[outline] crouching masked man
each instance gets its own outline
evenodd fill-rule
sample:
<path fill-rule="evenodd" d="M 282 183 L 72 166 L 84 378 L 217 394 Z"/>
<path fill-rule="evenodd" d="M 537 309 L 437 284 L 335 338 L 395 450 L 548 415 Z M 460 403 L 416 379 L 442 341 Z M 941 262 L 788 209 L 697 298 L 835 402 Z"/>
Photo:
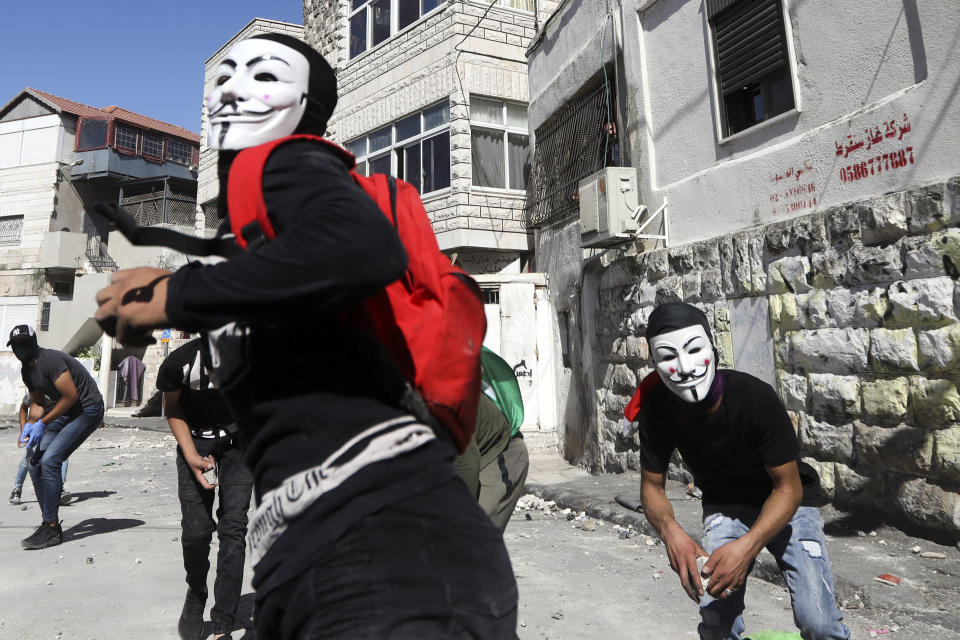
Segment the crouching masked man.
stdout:
<path fill-rule="evenodd" d="M 641 449 L 641 490 L 644 513 L 665 543 L 670 562 L 688 595 L 700 605 L 701 621 L 698 630 L 702 640 L 739 640 L 745 629 L 743 618 L 746 579 L 763 547 L 773 553 L 790 591 L 795 620 L 805 640 L 845 640 L 851 636 L 834 601 L 832 572 L 817 504 L 820 483 L 814 469 L 799 460 L 799 447 L 792 425 L 776 393 L 769 385 L 748 374 L 730 370 L 719 370 L 707 318 L 699 309 L 684 303 L 665 303 L 650 314 L 646 336 L 656 371 L 643 381 L 625 412 L 628 421 L 638 420 Z M 703 536 L 701 547 L 680 527 L 665 493 L 665 479 L 673 450 L 678 450 L 703 492 Z M 697 557 L 709 557 L 701 572 L 710 578 L 706 592 L 702 586 Z"/>
<path fill-rule="evenodd" d="M 124 342 L 143 342 L 151 329 L 168 326 L 209 333 L 214 375 L 235 420 L 259 507 L 248 526 L 257 602 L 257 636 L 271 639 L 314 637 L 344 638 L 443 637 L 514 638 L 518 590 L 501 536 L 452 471 L 453 443 L 417 421 L 397 404 L 404 382 L 384 347 L 368 334 L 343 322 L 341 313 L 402 276 L 407 255 L 392 224 L 349 175 L 354 157 L 330 143 L 301 138 L 283 142 L 270 153 L 263 170 L 261 193 L 243 193 L 246 183 L 230 173 L 231 164 L 244 150 L 294 134 L 322 135 L 337 98 L 334 72 L 317 52 L 292 37 L 267 33 L 234 44 L 217 69 L 216 87 L 208 101 L 211 147 L 219 150 L 220 213 L 227 213 L 229 191 L 264 199 L 276 237 L 215 265 L 190 264 L 173 273 L 147 267 L 117 272 L 110 286 L 98 292 L 98 320 Z"/>

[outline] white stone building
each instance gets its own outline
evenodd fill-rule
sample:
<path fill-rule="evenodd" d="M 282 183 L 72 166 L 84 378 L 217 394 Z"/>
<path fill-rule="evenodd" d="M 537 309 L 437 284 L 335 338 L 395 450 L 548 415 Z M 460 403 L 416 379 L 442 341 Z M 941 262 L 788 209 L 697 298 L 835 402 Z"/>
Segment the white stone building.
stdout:
<path fill-rule="evenodd" d="M 829 496 L 839 503 L 869 506 L 941 531 L 960 532 L 960 396 L 957 386 L 958 277 L 955 228 L 960 220 L 960 125 L 958 35 L 960 5 L 950 0 L 807 3 L 794 0 L 623 0 L 561 3 L 529 49 L 530 123 L 535 149 L 528 223 L 536 230 L 536 269 L 548 273 L 562 337 L 557 377 L 571 393 L 558 396 L 567 456 L 595 469 L 636 467 L 636 446 L 617 437 L 615 424 L 639 377 L 651 369 L 643 333 L 649 311 L 662 300 L 686 300 L 702 306 L 714 324 L 723 363 L 754 373 L 777 388 L 796 422 L 804 454 L 817 465 Z M 579 189 L 578 181 L 607 166 L 626 166 L 637 182 L 618 208 L 654 221 L 647 229 L 670 240 L 611 238 L 606 247 L 584 248 L 595 235 L 580 232 L 609 210 L 596 191 Z"/>
<path fill-rule="evenodd" d="M 526 411 L 523 430 L 531 447 L 556 446 L 555 380 L 552 352 L 537 341 L 551 344 L 556 333 L 546 293 L 546 278 L 530 269 L 533 257 L 532 233 L 524 227 L 523 217 L 530 162 L 527 114 L 528 93 L 526 51 L 540 25 L 555 5 L 552 0 L 423 0 L 413 3 L 396 0 L 304 1 L 305 40 L 324 54 L 338 74 L 339 99 L 328 135 L 356 155 L 360 172 L 389 173 L 418 187 L 442 250 L 479 281 L 486 294 L 488 326 L 486 345 L 502 355 L 519 373 Z"/>
<path fill-rule="evenodd" d="M 36 326 L 39 344 L 73 353 L 98 341 L 102 332 L 92 318 L 95 308 L 94 296 L 116 268 L 146 264 L 177 265 L 184 258 L 153 249 L 135 249 L 88 214 L 97 202 L 120 203 L 143 224 L 196 228 L 196 166 L 198 159 L 198 136 L 192 132 L 118 107 L 95 108 L 28 87 L 0 108 L 0 335 L 6 336 L 14 325 L 25 322 Z M 18 363 L 8 348 L 0 345 L 0 411 L 15 411 L 23 392 Z M 127 355 L 144 356 L 143 350 L 114 349 L 109 338 L 104 341 L 101 388 L 115 390 L 116 364 Z M 114 397 L 106 392 L 109 407 Z"/>

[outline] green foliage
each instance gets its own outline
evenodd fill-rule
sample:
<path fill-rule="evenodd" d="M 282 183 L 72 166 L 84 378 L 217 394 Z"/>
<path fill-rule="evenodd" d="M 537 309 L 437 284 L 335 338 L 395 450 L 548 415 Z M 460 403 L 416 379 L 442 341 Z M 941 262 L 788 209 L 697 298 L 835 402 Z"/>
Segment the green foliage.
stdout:
<path fill-rule="evenodd" d="M 98 371 L 100 369 L 101 359 L 100 348 L 98 343 L 85 346 L 78 349 L 71 355 L 77 359 L 92 358 L 94 359 L 93 369 Z"/>
<path fill-rule="evenodd" d="M 45 270 L 41 268 L 37 268 L 32 271 L 30 275 L 30 287 L 34 294 L 39 294 L 45 291 L 47 283 L 46 274 Z"/>

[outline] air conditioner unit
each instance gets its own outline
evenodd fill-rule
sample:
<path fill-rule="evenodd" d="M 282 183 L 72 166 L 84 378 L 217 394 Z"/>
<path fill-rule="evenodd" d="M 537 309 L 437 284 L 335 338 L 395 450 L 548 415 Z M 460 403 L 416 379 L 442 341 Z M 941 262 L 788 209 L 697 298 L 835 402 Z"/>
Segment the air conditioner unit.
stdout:
<path fill-rule="evenodd" d="M 666 210 L 667 200 L 663 197 L 662 204 L 651 214 L 646 205 L 640 202 L 636 170 L 628 167 L 608 167 L 595 174 L 580 181 L 578 194 L 580 206 L 581 247 L 606 247 L 633 240 L 643 239 L 661 241 L 664 247 L 669 245 L 669 229 Z M 662 233 L 650 233 L 645 230 L 659 219 Z"/>
<path fill-rule="evenodd" d="M 639 202 L 636 168 L 628 167 L 607 167 L 599 172 L 579 182 L 579 197 L 581 232 L 581 246 L 586 247 L 608 246 L 631 240 L 637 228 L 637 222 L 634 215 L 645 209 Z"/>

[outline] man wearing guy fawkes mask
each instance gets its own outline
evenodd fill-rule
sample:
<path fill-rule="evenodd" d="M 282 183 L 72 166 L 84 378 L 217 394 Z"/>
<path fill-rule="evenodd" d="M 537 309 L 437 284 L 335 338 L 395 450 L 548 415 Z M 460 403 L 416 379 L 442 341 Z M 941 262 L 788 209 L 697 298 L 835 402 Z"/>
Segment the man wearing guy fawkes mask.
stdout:
<path fill-rule="evenodd" d="M 717 368 L 717 357 L 707 318 L 700 310 L 686 303 L 665 303 L 654 309 L 649 318 L 646 335 L 655 369 L 641 384 L 625 413 L 627 420 L 639 422 L 642 503 L 646 516 L 665 543 L 669 560 L 690 598 L 699 603 L 702 621 L 698 628 L 702 640 L 739 640 L 745 629 L 743 618 L 745 582 L 759 552 L 765 547 L 775 556 L 791 594 L 795 618 L 804 638 L 811 640 L 844 640 L 850 637 L 834 598 L 832 573 L 818 509 L 819 480 L 814 469 L 799 460 L 799 446 L 790 420 L 773 388 L 750 374 Z M 666 476 L 673 451 L 678 450 L 702 492 L 704 533 L 701 547 L 679 526 L 665 491 Z M 707 558 L 701 574 L 710 581 L 704 591 L 697 558 Z"/>
<path fill-rule="evenodd" d="M 146 267 L 116 273 L 112 285 L 99 292 L 97 318 L 123 341 L 142 341 L 152 328 L 171 326 L 210 334 L 214 374 L 236 421 L 259 506 L 248 527 L 257 599 L 257 636 L 266 638 L 315 637 L 341 638 L 440 637 L 514 638 L 518 592 L 502 537 L 452 471 L 453 445 L 397 406 L 405 382 L 382 345 L 363 331 L 345 326 L 339 314 L 402 276 L 407 255 L 391 223 L 348 174 L 354 157 L 330 144 L 298 138 L 279 145 L 265 162 L 262 193 L 277 238 L 216 265 L 190 264 L 174 273 Z M 208 99 L 211 147 L 219 150 L 221 213 L 226 212 L 228 190 L 245 188 L 230 175 L 230 164 L 241 150 L 297 133 L 321 135 L 337 101 L 334 72 L 317 52 L 291 37 L 271 34 L 240 41 L 232 47 L 217 70 L 217 87 Z"/>

